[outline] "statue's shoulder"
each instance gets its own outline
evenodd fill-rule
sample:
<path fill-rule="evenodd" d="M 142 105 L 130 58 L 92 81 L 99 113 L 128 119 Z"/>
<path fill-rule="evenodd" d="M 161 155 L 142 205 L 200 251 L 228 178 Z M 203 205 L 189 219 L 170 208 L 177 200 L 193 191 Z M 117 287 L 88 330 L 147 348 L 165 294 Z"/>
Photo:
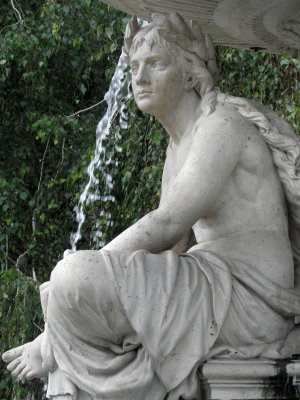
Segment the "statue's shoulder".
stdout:
<path fill-rule="evenodd" d="M 225 106 L 221 104 L 217 104 L 214 110 L 207 115 L 208 116 L 202 115 L 200 116 L 196 125 L 195 133 L 198 137 L 202 135 L 216 136 L 217 137 L 225 136 L 227 140 L 231 138 L 231 139 L 236 141 L 237 137 L 242 137 L 245 130 L 251 129 L 251 124 L 243 118 L 243 116 L 236 110 L 232 108 Z"/>

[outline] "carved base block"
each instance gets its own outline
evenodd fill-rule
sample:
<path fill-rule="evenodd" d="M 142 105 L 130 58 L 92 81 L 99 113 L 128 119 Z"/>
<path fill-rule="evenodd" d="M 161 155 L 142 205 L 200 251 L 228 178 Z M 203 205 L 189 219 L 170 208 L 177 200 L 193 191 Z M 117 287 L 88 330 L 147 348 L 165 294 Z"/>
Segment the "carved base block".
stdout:
<path fill-rule="evenodd" d="M 295 363 L 283 361 L 275 361 L 258 359 L 252 360 L 230 360 L 212 359 L 203 365 L 201 378 L 203 383 L 204 390 L 203 397 L 207 400 L 214 400 L 275 399 L 300 399 L 300 376 L 298 373 L 298 381 L 292 374 L 298 367 L 300 373 L 300 363 Z M 293 365 L 291 368 L 291 374 L 287 373 L 287 366 Z"/>

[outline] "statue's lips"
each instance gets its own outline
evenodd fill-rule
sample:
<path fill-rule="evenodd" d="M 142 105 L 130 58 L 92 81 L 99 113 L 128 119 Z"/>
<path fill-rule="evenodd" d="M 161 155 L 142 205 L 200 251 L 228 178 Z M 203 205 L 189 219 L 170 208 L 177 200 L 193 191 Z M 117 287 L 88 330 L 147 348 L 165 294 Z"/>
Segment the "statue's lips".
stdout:
<path fill-rule="evenodd" d="M 141 98 L 148 97 L 148 96 L 153 94 L 153 92 L 149 90 L 141 89 L 143 90 L 138 91 L 137 94 L 137 98 Z"/>

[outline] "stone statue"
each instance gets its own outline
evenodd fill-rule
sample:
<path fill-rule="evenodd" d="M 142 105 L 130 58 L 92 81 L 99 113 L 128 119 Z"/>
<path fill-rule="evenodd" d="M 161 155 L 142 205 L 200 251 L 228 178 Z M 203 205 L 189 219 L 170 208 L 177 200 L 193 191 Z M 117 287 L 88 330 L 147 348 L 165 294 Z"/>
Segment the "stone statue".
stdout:
<path fill-rule="evenodd" d="M 50 281 L 41 285 L 41 300 L 45 318 L 45 331 L 33 342 L 7 352 L 2 356 L 13 376 L 23 380 L 49 375 L 48 397 L 52 399 L 171 400 L 199 398 L 198 367 L 212 357 L 246 359 L 259 357 L 278 359 L 289 357 L 300 348 L 300 335 L 295 322 L 300 309 L 300 289 L 299 274 L 300 248 L 299 234 L 300 224 L 299 141 L 288 125 L 264 106 L 218 92 L 214 88 L 217 70 L 212 40 L 192 20 L 189 25 L 178 15 L 153 14 L 151 23 L 140 29 L 135 17 L 128 23 L 124 51 L 132 71 L 132 84 L 135 100 L 142 111 L 154 115 L 163 125 L 170 137 L 162 181 L 162 197 L 159 207 L 122 233 L 100 251 L 86 251 L 68 252 L 53 270 Z M 190 248 L 192 230 L 198 244 Z"/>

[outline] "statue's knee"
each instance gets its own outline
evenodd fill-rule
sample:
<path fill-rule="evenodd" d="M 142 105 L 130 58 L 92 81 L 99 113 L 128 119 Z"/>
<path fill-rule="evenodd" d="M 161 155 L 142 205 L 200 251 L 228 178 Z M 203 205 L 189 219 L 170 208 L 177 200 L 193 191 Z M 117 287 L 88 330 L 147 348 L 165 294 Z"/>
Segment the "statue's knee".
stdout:
<path fill-rule="evenodd" d="M 72 283 L 72 268 L 73 260 L 70 258 L 66 258 L 58 262 L 56 266 L 52 272 L 50 280 L 51 284 L 51 288 L 52 292 L 54 291 L 59 297 L 61 293 L 61 292 L 65 292 Z"/>
<path fill-rule="evenodd" d="M 57 295 L 64 294 L 71 291 L 75 293 L 80 293 L 85 282 L 88 279 L 93 275 L 101 273 L 101 258 L 99 258 L 99 253 L 95 251 L 87 251 L 77 251 L 67 256 L 56 265 L 51 275 L 51 286 Z"/>

